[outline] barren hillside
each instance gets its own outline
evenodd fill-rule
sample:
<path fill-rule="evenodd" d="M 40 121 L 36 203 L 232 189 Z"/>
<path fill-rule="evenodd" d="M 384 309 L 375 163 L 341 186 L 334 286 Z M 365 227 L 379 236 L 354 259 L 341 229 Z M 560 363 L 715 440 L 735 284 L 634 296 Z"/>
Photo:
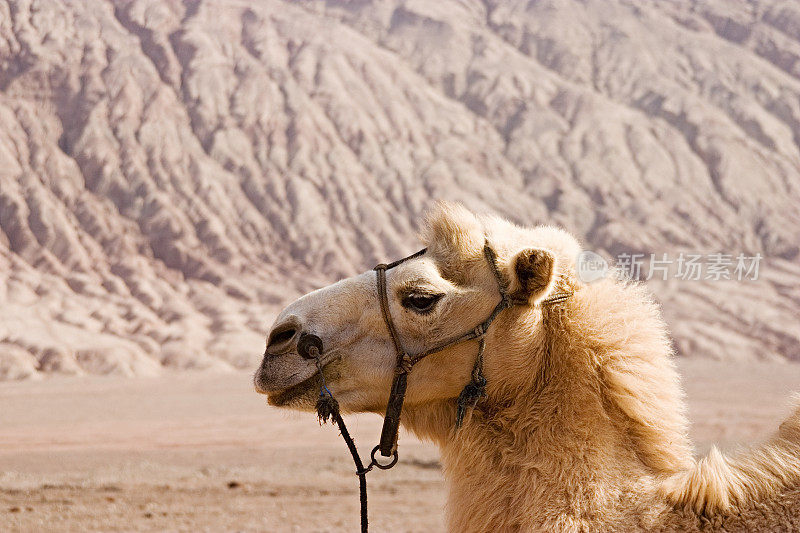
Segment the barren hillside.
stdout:
<path fill-rule="evenodd" d="M 613 257 L 626 252 L 676 256 L 682 252 L 764 255 L 757 281 L 652 281 L 682 354 L 732 359 L 800 358 L 800 7 L 796 2 L 588 1 L 584 2 L 350 1 L 306 2 L 205 0 L 23 1 L 0 4 L 0 378 L 36 378 L 47 372 L 157 374 L 164 368 L 254 367 L 275 311 L 302 292 L 415 250 L 419 217 L 436 198 L 457 200 L 476 210 L 498 212 L 519 223 L 559 223 L 579 235 L 587 247 Z"/>

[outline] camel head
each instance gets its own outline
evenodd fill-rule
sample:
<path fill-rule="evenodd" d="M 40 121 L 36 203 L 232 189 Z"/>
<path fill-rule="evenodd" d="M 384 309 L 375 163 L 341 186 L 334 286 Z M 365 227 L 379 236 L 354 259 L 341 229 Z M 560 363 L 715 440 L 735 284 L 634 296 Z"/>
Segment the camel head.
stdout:
<path fill-rule="evenodd" d="M 554 227 L 523 228 L 496 217 L 474 215 L 458 204 L 440 204 L 429 214 L 421 235 L 428 251 L 387 271 L 387 290 L 389 309 L 404 349 L 415 354 L 468 331 L 485 320 L 500 299 L 497 281 L 483 251 L 486 241 L 496 253 L 499 270 L 513 299 L 527 303 L 506 309 L 497 318 L 486 337 L 484 368 L 491 392 L 504 386 L 503 380 L 522 379 L 532 364 L 529 346 L 542 311 L 534 304 L 558 290 L 574 290 L 578 282 L 573 267 L 581 248 L 572 236 Z M 264 358 L 254 377 L 256 391 L 266 394 L 271 405 L 313 411 L 322 382 L 317 366 L 322 366 L 325 383 L 346 412 L 384 412 L 396 363 L 396 352 L 381 312 L 375 272 L 371 270 L 314 291 L 294 301 L 279 314 L 269 334 Z M 455 399 L 470 380 L 477 354 L 477 340 L 451 346 L 418 362 L 409 375 L 405 407 Z M 303 336 L 311 334 L 322 340 L 322 353 L 318 360 L 301 357 L 298 343 Z"/>

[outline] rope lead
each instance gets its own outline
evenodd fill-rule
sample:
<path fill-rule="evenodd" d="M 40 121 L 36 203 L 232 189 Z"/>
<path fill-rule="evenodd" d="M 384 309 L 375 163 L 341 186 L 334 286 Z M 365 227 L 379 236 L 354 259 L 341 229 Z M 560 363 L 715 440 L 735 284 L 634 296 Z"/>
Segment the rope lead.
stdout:
<path fill-rule="evenodd" d="M 348 431 L 340 412 L 339 404 L 326 385 L 319 358 L 317 358 L 316 363 L 322 382 L 320 390 L 320 396 L 316 404 L 316 411 L 321 425 L 329 421 L 338 426 L 341 435 L 345 441 L 353 459 L 359 481 L 360 503 L 361 533 L 368 533 L 368 509 L 367 496 L 366 473 L 371 470 L 371 466 L 365 469 L 356 447 L 355 443 Z"/>

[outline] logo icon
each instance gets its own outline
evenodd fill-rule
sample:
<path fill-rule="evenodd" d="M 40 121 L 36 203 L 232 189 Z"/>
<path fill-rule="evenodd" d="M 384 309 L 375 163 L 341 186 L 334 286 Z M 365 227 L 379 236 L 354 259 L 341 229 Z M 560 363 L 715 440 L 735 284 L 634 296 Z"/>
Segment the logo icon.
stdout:
<path fill-rule="evenodd" d="M 585 250 L 578 255 L 576 263 L 576 268 L 579 279 L 584 282 L 588 283 L 605 277 L 609 268 L 607 261 L 600 255 L 592 251 Z"/>

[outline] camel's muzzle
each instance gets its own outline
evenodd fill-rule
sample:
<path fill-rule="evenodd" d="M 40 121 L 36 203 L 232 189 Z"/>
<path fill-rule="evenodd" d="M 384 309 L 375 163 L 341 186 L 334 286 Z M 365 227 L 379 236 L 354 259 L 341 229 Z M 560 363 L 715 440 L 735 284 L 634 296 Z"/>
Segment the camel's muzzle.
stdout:
<path fill-rule="evenodd" d="M 288 391 L 309 380 L 318 370 L 317 363 L 318 359 L 323 359 L 323 343 L 320 337 L 314 334 L 302 331 L 301 321 L 293 316 L 274 327 L 269 335 L 267 345 L 262 362 L 254 376 L 254 386 L 256 391 L 263 394 L 278 395 Z M 323 361 L 326 365 L 330 360 Z"/>

